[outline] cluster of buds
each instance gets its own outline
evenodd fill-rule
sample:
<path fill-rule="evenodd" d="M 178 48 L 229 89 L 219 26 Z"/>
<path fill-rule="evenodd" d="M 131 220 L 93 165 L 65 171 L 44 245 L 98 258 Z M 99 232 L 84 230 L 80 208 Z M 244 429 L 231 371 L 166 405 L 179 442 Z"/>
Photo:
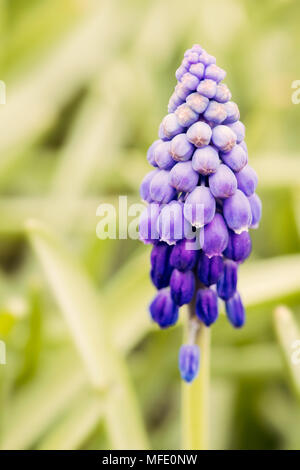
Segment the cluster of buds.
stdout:
<path fill-rule="evenodd" d="M 179 355 L 179 367 L 182 378 L 190 383 L 198 373 L 200 352 L 196 342 L 197 332 L 202 322 L 207 328 L 216 321 L 218 316 L 218 297 L 224 301 L 228 319 L 234 327 L 239 328 L 245 323 L 245 312 L 237 287 L 238 267 L 250 254 L 252 246 L 248 228 L 257 228 L 261 215 L 261 201 L 255 192 L 257 184 L 257 176 L 254 170 L 248 163 L 248 154 L 245 140 L 245 126 L 241 121 L 238 106 L 231 99 L 230 89 L 221 81 L 225 78 L 226 72 L 216 65 L 216 60 L 197 44 L 185 52 L 182 63 L 176 72 L 177 84 L 169 102 L 168 111 L 159 128 L 158 139 L 148 148 L 147 159 L 154 169 L 146 175 L 141 184 L 140 191 L 142 199 L 148 203 L 140 218 L 140 237 L 143 242 L 152 244 L 151 261 L 151 279 L 158 292 L 150 306 L 151 318 L 163 329 L 177 323 L 180 306 L 190 304 L 188 344 L 182 345 Z"/>

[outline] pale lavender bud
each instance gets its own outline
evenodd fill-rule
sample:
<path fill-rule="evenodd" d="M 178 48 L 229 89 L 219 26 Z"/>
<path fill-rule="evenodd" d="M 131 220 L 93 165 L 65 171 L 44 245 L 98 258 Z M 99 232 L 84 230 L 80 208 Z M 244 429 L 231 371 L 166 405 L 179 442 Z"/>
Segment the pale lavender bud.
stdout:
<path fill-rule="evenodd" d="M 189 69 L 189 72 L 194 75 L 199 79 L 202 79 L 204 75 L 204 70 L 205 68 L 203 64 L 201 63 L 194 63 L 196 64 L 192 64 Z"/>
<path fill-rule="evenodd" d="M 179 106 L 184 102 L 177 94 L 178 93 L 174 92 L 171 97 L 168 104 L 168 112 L 170 113 L 174 113 L 174 112 L 177 108 Z"/>
<path fill-rule="evenodd" d="M 190 92 L 196 90 L 198 85 L 199 85 L 199 78 L 194 75 L 190 73 L 186 73 L 182 78 L 181 82 L 185 88 L 187 88 Z"/>
<path fill-rule="evenodd" d="M 150 164 L 155 167 L 157 167 L 157 165 L 155 161 L 154 155 L 154 151 L 156 147 L 157 146 L 163 141 L 159 139 L 155 141 L 154 141 L 150 147 L 149 148 L 147 152 L 147 159 Z"/>
<path fill-rule="evenodd" d="M 212 146 L 208 145 L 208 146 L 201 148 L 197 149 L 193 154 L 192 163 L 193 169 L 202 175 L 208 175 L 212 174 L 216 172 L 220 164 L 219 156 L 218 153 Z"/>
<path fill-rule="evenodd" d="M 162 125 L 162 129 L 165 137 L 169 139 L 182 132 L 183 130 L 179 122 L 175 113 L 171 113 L 167 115 L 163 118 Z"/>
<path fill-rule="evenodd" d="M 203 96 L 196 92 L 189 95 L 186 100 L 187 103 L 192 110 L 199 114 L 203 113 L 207 107 L 209 103 L 209 99 L 207 97 Z"/>
<path fill-rule="evenodd" d="M 228 124 L 234 123 L 234 122 L 239 120 L 240 116 L 240 113 L 237 104 L 231 101 L 226 102 L 224 105 L 227 115 L 227 117 L 224 122 L 225 124 L 229 123 Z"/>
<path fill-rule="evenodd" d="M 198 120 L 198 114 L 194 111 L 185 103 L 184 103 L 178 107 L 175 112 L 178 122 L 182 128 L 187 127 L 194 123 Z"/>
<path fill-rule="evenodd" d="M 197 185 L 199 178 L 198 173 L 193 169 L 191 160 L 190 161 L 182 162 L 176 163 L 170 172 L 169 177 L 169 182 L 173 187 L 177 189 L 178 192 L 191 192 Z"/>
<path fill-rule="evenodd" d="M 227 126 L 223 125 L 219 125 L 215 127 L 214 127 L 212 131 L 212 141 L 215 146 L 220 150 L 223 152 L 228 152 L 233 148 L 236 143 L 236 136 L 234 132 Z"/>
<path fill-rule="evenodd" d="M 177 161 L 185 161 L 189 160 L 192 155 L 194 151 L 194 147 L 187 139 L 187 137 L 185 133 L 181 133 L 183 134 L 179 134 L 172 139 L 171 144 L 171 149 L 170 147 L 172 158 Z"/>
<path fill-rule="evenodd" d="M 229 237 L 227 228 L 224 220 L 221 214 L 216 213 L 214 217 L 211 222 L 204 227 L 204 240 L 202 249 L 205 254 L 210 258 L 214 256 L 220 256 L 227 246 Z"/>
<path fill-rule="evenodd" d="M 167 203 L 171 201 L 175 197 L 176 191 L 169 183 L 169 172 L 165 170 L 160 170 L 152 179 L 150 186 L 150 196 L 152 200 L 161 203 Z"/>
<path fill-rule="evenodd" d="M 209 177 L 209 186 L 211 191 L 215 198 L 227 198 L 231 196 L 236 192 L 237 188 L 237 181 L 235 176 L 228 166 L 221 164 L 217 169 L 217 171 Z"/>
<path fill-rule="evenodd" d="M 192 226 L 199 228 L 210 222 L 213 218 L 215 214 L 216 207 L 216 203 L 214 198 L 210 191 L 208 187 L 202 186 L 198 186 L 187 196 L 184 206 L 184 217 L 190 222 Z"/>
<path fill-rule="evenodd" d="M 223 207 L 223 211 L 224 217 L 229 228 L 230 228 L 236 233 L 240 233 L 248 229 L 251 223 L 252 217 L 250 204 L 247 198 L 243 192 L 238 189 L 237 190 L 234 195 L 224 200 Z"/>
<path fill-rule="evenodd" d="M 217 101 L 211 100 L 203 115 L 206 120 L 212 122 L 216 124 L 221 124 L 226 118 L 227 114 L 222 103 L 218 103 Z"/>
<path fill-rule="evenodd" d="M 160 211 L 159 204 L 152 203 L 147 206 L 142 213 L 140 217 L 139 226 L 139 237 L 142 242 L 146 244 L 154 243 L 154 242 L 159 240 L 159 236 L 157 228 L 157 222 Z"/>
<path fill-rule="evenodd" d="M 157 228 L 160 238 L 160 240 L 172 245 L 176 243 L 176 241 L 183 239 L 185 235 L 189 229 L 188 224 L 183 215 L 183 203 L 179 201 L 171 201 L 170 203 L 164 206 L 159 215 L 157 222 Z"/>
<path fill-rule="evenodd" d="M 209 144 L 212 135 L 212 131 L 209 125 L 203 122 L 199 121 L 191 125 L 187 131 L 187 137 L 189 141 L 197 147 L 202 148 L 200 147 L 204 147 Z"/>
<path fill-rule="evenodd" d="M 238 185 L 238 187 L 245 195 L 249 197 L 250 196 L 254 193 L 257 186 L 258 180 L 258 179 L 257 175 L 255 171 L 250 165 L 246 165 L 242 170 L 237 173 L 236 174 L 237 181 Z"/>
<path fill-rule="evenodd" d="M 217 86 L 216 82 L 213 80 L 207 79 L 203 79 L 205 80 L 201 80 L 197 88 L 198 93 L 210 99 L 214 97 L 216 92 Z"/>
<path fill-rule="evenodd" d="M 229 128 L 230 128 L 233 130 L 237 137 L 237 142 L 238 144 L 242 142 L 244 140 L 245 136 L 245 128 L 244 124 L 241 121 L 237 121 L 231 124 L 227 124 Z"/>
<path fill-rule="evenodd" d="M 140 195 L 143 200 L 148 202 L 152 202 L 152 199 L 150 195 L 150 184 L 155 174 L 157 174 L 159 170 L 156 169 L 146 174 L 146 176 L 144 177 L 140 186 Z"/>
<path fill-rule="evenodd" d="M 221 153 L 221 158 L 226 165 L 231 168 L 234 172 L 238 172 L 242 170 L 246 165 L 248 161 L 248 158 L 246 153 L 241 145 L 235 145 L 232 150 L 226 153 Z"/>
<path fill-rule="evenodd" d="M 248 197 L 248 199 L 250 204 L 252 216 L 252 221 L 250 227 L 254 229 L 258 228 L 262 213 L 262 203 L 259 197 L 256 193 L 255 193 Z"/>
<path fill-rule="evenodd" d="M 214 80 L 218 83 L 223 80 L 226 76 L 226 72 L 215 64 L 211 64 L 207 66 L 205 70 L 205 78 Z"/>
<path fill-rule="evenodd" d="M 175 75 L 177 80 L 180 81 L 183 76 L 187 71 L 187 68 L 184 66 L 182 65 L 176 70 Z"/>
<path fill-rule="evenodd" d="M 199 57 L 199 61 L 205 65 L 205 66 L 209 66 L 211 64 L 215 64 L 216 62 L 216 58 L 213 56 L 209 54 L 204 50 L 203 50 Z"/>
<path fill-rule="evenodd" d="M 180 81 L 175 87 L 175 92 L 178 97 L 184 101 L 185 101 L 187 97 L 190 93 L 190 90 L 184 86 Z"/>
<path fill-rule="evenodd" d="M 170 149 L 171 149 L 171 144 L 170 140 L 165 142 L 160 143 L 162 144 L 157 145 L 154 151 L 154 155 L 155 161 L 158 166 L 160 169 L 169 170 L 174 166 L 176 162 L 173 160 Z"/>
<path fill-rule="evenodd" d="M 217 86 L 216 91 L 214 98 L 217 101 L 221 103 L 225 103 L 230 100 L 232 96 L 230 91 L 227 85 L 219 83 Z"/>

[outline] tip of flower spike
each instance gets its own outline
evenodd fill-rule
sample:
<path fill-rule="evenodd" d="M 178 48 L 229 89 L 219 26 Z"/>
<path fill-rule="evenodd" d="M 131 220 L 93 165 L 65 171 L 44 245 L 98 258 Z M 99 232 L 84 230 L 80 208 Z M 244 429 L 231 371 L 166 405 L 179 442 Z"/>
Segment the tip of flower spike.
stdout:
<path fill-rule="evenodd" d="M 199 371 L 200 357 L 200 348 L 196 345 L 184 345 L 180 347 L 179 356 L 179 370 L 182 378 L 185 382 L 189 383 L 193 381 L 197 376 Z"/>

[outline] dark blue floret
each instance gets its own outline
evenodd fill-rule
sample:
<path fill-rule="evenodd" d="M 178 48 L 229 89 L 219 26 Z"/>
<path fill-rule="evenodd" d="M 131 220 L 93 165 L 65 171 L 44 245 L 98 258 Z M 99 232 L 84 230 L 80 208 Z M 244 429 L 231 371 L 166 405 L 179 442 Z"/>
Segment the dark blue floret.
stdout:
<path fill-rule="evenodd" d="M 243 326 L 245 322 L 245 310 L 240 296 L 238 292 L 236 292 L 233 297 L 226 302 L 226 310 L 227 316 L 230 322 L 235 328 L 239 328 Z"/>
<path fill-rule="evenodd" d="M 237 284 L 237 269 L 238 269 L 237 265 L 234 261 L 230 260 L 225 260 L 224 264 L 224 268 L 222 274 L 219 279 L 217 283 L 217 291 L 218 295 L 221 299 L 226 300 L 230 299 L 234 294 L 236 290 Z"/>
<path fill-rule="evenodd" d="M 163 242 L 161 242 L 153 246 L 151 254 L 151 278 L 154 285 L 159 289 L 169 286 L 170 278 L 172 271 L 169 261 L 171 251 L 171 247 Z"/>
<path fill-rule="evenodd" d="M 150 310 L 150 314 L 153 320 L 163 329 L 169 327 L 173 325 L 177 322 L 178 318 L 178 306 L 174 302 L 168 289 L 164 289 L 158 292 L 158 293 L 150 305 L 149 310 Z"/>
<path fill-rule="evenodd" d="M 199 279 L 204 285 L 208 287 L 211 285 L 216 284 L 221 275 L 223 271 L 223 256 L 214 256 L 210 258 L 206 256 L 204 252 L 201 251 L 199 258 L 198 264 L 197 273 Z"/>
<path fill-rule="evenodd" d="M 199 368 L 200 352 L 198 345 L 184 345 L 180 348 L 179 355 L 179 368 L 182 379 L 186 381 L 186 382 L 190 382 L 194 380 L 198 373 Z"/>

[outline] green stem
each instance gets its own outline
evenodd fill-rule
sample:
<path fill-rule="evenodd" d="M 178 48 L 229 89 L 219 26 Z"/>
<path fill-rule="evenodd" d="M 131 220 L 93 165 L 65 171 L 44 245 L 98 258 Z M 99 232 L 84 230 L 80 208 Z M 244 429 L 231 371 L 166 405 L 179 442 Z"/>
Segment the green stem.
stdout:
<path fill-rule="evenodd" d="M 198 376 L 191 384 L 183 382 L 182 387 L 182 440 L 183 448 L 187 450 L 209 450 L 209 402 L 210 364 L 210 329 L 201 323 L 199 332 L 197 336 L 197 343 L 200 349 L 200 368 Z"/>

